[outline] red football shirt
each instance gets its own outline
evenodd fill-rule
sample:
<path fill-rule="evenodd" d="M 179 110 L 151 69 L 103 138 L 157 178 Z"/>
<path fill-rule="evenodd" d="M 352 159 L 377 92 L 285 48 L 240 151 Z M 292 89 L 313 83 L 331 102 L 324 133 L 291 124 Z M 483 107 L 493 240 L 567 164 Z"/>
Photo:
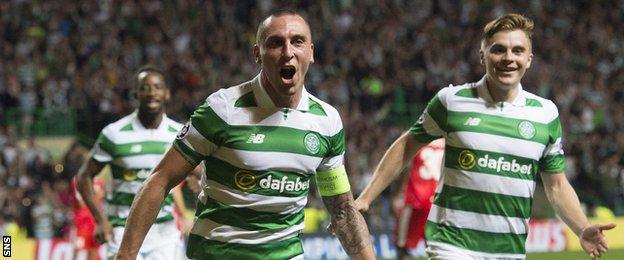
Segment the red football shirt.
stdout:
<path fill-rule="evenodd" d="M 410 175 L 405 192 L 405 204 L 417 209 L 430 208 L 433 202 L 433 198 L 443 165 L 444 146 L 445 144 L 444 139 L 438 139 L 421 148 L 416 154 L 413 159 L 410 171 Z"/>

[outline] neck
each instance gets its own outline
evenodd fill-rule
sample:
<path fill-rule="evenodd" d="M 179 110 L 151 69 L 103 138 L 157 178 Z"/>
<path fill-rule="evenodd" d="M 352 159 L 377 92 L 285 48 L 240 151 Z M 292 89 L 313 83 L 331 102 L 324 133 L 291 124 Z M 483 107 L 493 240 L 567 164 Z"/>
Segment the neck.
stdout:
<path fill-rule="evenodd" d="M 519 88 L 519 84 L 510 87 L 508 86 L 496 86 L 490 79 L 486 77 L 486 85 L 491 97 L 494 102 L 511 102 L 517 97 Z"/>
<path fill-rule="evenodd" d="M 295 109 L 299 103 L 302 95 L 301 90 L 292 95 L 284 95 L 276 91 L 267 78 L 261 75 L 262 86 L 276 107 L 288 108 Z M 303 88 L 298 88 L 301 89 Z"/>
<path fill-rule="evenodd" d="M 143 126 L 147 129 L 154 129 L 158 128 L 158 127 L 162 121 L 163 117 L 163 113 L 162 112 L 156 113 L 152 113 L 144 111 L 143 112 L 140 108 L 138 114 L 138 116 L 139 120 Z"/>

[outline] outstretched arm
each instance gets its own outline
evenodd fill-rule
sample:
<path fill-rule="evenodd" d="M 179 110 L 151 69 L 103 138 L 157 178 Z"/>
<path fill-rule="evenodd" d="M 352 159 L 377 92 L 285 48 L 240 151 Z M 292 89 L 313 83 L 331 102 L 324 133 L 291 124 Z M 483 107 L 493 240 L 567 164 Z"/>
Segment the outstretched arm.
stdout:
<path fill-rule="evenodd" d="M 387 187 L 393 182 L 411 160 L 415 154 L 424 144 L 418 142 L 413 138 L 409 132 L 404 132 L 391 146 L 386 152 L 376 169 L 371 180 L 357 199 L 356 203 L 358 210 L 367 211 L 372 201 Z"/>
<path fill-rule="evenodd" d="M 590 224 L 580 206 L 579 200 L 577 195 L 567 180 L 566 175 L 562 172 L 558 173 L 542 173 L 541 175 L 547 197 L 554 209 L 561 218 L 572 230 L 580 239 L 581 246 L 592 258 L 599 257 L 608 250 L 608 245 L 602 230 L 608 230 L 615 227 L 615 223 L 605 224 Z"/>
<path fill-rule="evenodd" d="M 343 247 L 351 259 L 375 259 L 375 255 L 372 248 L 369 232 L 364 219 L 360 212 L 356 209 L 352 195 L 350 191 L 342 194 L 333 196 L 323 196 L 323 201 L 331 216 L 331 224 L 333 227 L 333 231 L 340 241 Z"/>
<path fill-rule="evenodd" d="M 171 147 L 149 177 L 145 182 L 143 186 L 137 194 L 131 208 L 123 238 L 117 259 L 135 259 L 149 229 L 155 220 L 161 205 L 165 197 L 173 187 L 179 184 L 194 167 L 175 149 Z"/>

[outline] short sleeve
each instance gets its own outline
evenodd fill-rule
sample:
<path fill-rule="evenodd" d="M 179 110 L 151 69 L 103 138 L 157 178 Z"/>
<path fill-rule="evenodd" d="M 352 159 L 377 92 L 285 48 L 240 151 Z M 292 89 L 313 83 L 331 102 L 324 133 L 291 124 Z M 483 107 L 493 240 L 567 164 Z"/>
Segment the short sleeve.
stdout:
<path fill-rule="evenodd" d="M 113 161 L 113 156 L 112 158 L 113 153 L 114 143 L 105 135 L 106 127 L 99 135 L 91 151 L 93 159 L 101 163 L 107 163 Z"/>
<path fill-rule="evenodd" d="M 207 99 L 205 103 L 198 107 L 193 113 L 189 121 L 178 134 L 173 144 L 174 148 L 183 155 L 186 160 L 194 166 L 200 163 L 206 157 L 210 156 L 221 144 L 228 127 L 225 118 L 227 114 L 227 105 L 223 97 L 221 92 L 216 92 Z"/>
<path fill-rule="evenodd" d="M 426 108 L 417 121 L 412 126 L 409 130 L 410 134 L 414 137 L 414 139 L 422 143 L 428 143 L 443 136 L 446 131 L 447 109 L 443 104 L 444 89 L 431 99 Z"/>
<path fill-rule="evenodd" d="M 557 173 L 565 170 L 565 159 L 562 142 L 562 128 L 558 114 L 555 119 L 551 121 L 548 125 L 549 132 L 548 137 L 548 142 L 545 149 L 541 159 L 539 160 L 540 170 L 543 172 Z"/>
<path fill-rule="evenodd" d="M 336 134 L 328 137 L 330 146 L 327 153 L 323 159 L 321 163 L 317 169 L 317 172 L 328 171 L 343 166 L 344 162 L 345 144 L 346 140 L 342 122 L 338 115 L 334 122 L 335 129 L 339 129 Z"/>

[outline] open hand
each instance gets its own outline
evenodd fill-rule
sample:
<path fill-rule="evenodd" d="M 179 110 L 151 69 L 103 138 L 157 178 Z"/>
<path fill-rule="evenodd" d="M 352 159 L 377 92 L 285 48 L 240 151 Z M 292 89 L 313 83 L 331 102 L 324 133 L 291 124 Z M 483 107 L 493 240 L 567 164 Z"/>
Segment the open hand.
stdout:
<path fill-rule="evenodd" d="M 606 238 L 603 233 L 604 230 L 609 230 L 615 228 L 616 224 L 614 223 L 610 223 L 608 224 L 594 224 L 584 228 L 579 237 L 580 239 L 580 243 L 585 252 L 587 252 L 592 259 L 599 257 L 608 250 L 608 244 Z"/>

